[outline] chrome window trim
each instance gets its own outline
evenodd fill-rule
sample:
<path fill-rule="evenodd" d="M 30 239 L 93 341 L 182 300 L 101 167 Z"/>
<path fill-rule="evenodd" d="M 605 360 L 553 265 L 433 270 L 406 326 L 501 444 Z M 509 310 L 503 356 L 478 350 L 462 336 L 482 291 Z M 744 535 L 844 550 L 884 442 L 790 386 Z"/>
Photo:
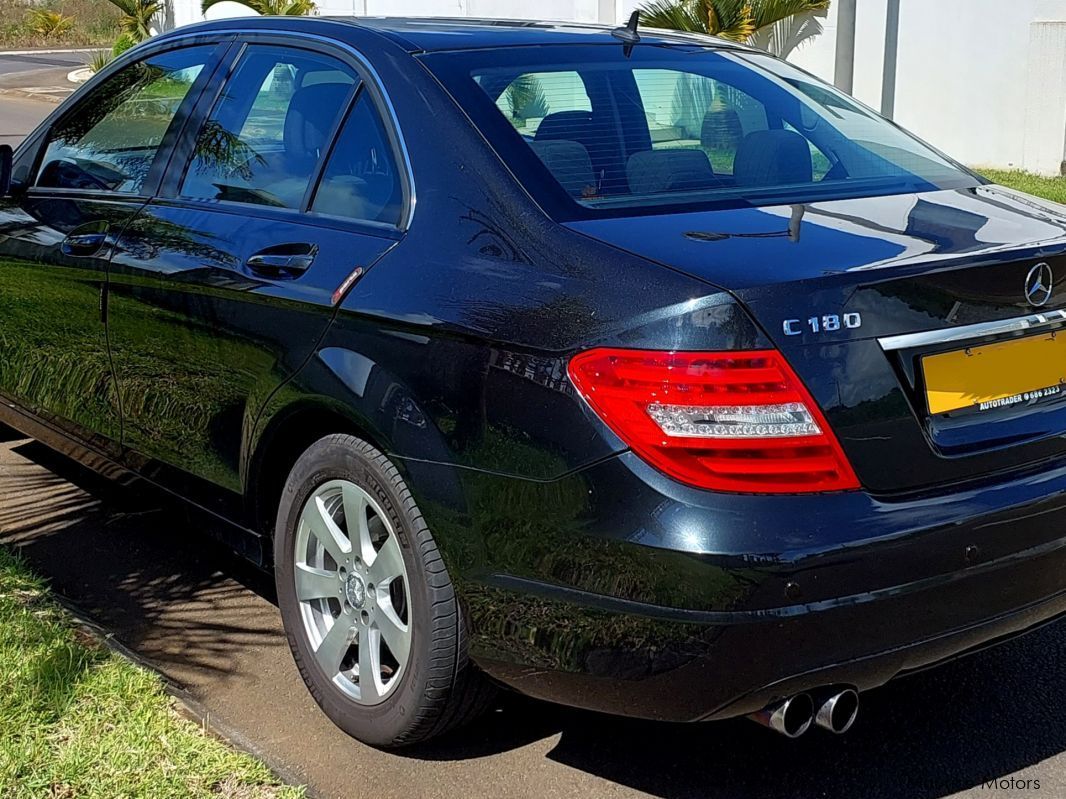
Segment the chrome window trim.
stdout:
<path fill-rule="evenodd" d="M 936 330 L 919 332 L 879 338 L 878 341 L 884 351 L 894 351 L 970 340 L 988 336 L 1042 329 L 1056 326 L 1066 323 L 1066 309 L 1059 309 L 1020 317 Z"/>
<path fill-rule="evenodd" d="M 204 29 L 171 35 L 155 40 L 160 46 L 187 38 L 202 38 L 206 35 L 215 34 L 220 36 L 261 35 L 275 35 L 280 37 L 301 39 L 338 48 L 351 55 L 370 80 L 363 80 L 384 106 L 390 120 L 390 126 L 400 151 L 407 192 L 406 213 L 397 228 L 402 231 L 408 230 L 413 220 L 417 198 L 414 176 L 407 145 L 392 101 L 377 71 L 365 56 L 357 49 L 343 41 L 318 34 L 263 27 L 251 29 L 246 28 Z"/>

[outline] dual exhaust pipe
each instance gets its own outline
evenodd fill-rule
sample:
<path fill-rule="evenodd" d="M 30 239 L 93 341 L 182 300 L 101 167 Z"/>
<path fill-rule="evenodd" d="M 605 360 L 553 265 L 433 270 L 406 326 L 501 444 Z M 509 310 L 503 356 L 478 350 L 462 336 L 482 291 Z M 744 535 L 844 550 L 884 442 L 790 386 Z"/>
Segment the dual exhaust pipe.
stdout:
<path fill-rule="evenodd" d="M 827 690 L 813 693 L 799 693 L 747 717 L 754 721 L 789 738 L 797 738 L 809 730 L 812 724 L 836 734 L 843 734 L 851 728 L 857 718 L 859 706 L 858 692 L 851 688 Z"/>

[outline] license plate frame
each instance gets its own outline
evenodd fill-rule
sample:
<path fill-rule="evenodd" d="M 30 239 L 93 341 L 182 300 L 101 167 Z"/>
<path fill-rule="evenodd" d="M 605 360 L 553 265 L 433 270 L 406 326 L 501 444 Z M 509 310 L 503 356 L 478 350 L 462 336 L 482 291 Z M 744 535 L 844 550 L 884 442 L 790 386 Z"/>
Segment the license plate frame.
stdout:
<path fill-rule="evenodd" d="M 1046 401 L 1052 398 L 1066 396 L 1066 330 L 1043 333 L 922 356 L 920 360 L 926 406 L 930 416 L 968 411 L 983 412 Z"/>

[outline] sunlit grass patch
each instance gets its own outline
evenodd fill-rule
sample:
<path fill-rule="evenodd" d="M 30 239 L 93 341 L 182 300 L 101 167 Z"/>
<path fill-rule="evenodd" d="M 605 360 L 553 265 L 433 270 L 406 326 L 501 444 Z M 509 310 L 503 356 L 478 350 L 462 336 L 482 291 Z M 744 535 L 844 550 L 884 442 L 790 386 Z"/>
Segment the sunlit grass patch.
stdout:
<path fill-rule="evenodd" d="M 1044 177 L 1020 171 L 1011 171 L 984 169 L 977 170 L 993 182 L 1066 205 L 1066 177 Z"/>
<path fill-rule="evenodd" d="M 0 796 L 4 799 L 66 799 L 167 798 L 298 799 L 304 792 L 281 784 L 262 763 L 214 738 L 176 712 L 157 675 L 118 657 L 77 626 L 71 616 L 50 598 L 46 586 L 7 551 L 0 549 Z"/>

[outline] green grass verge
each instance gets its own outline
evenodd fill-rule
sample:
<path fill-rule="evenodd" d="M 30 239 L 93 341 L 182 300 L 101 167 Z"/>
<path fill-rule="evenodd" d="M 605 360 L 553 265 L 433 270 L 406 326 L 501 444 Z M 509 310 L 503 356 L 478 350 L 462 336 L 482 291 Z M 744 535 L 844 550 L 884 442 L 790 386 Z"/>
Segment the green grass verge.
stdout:
<path fill-rule="evenodd" d="M 978 169 L 981 174 L 996 183 L 1059 203 L 1066 204 L 1066 177 L 1050 178 L 1019 171 L 1009 171 L 985 169 Z"/>
<path fill-rule="evenodd" d="M 176 712 L 157 675 L 120 658 L 76 626 L 72 616 L 50 599 L 45 584 L 8 552 L 0 548 L 0 798 L 5 799 L 197 799 L 201 797 L 240 799 L 299 799 L 304 791 L 281 785 L 264 765 L 247 754 L 233 750 Z"/>

